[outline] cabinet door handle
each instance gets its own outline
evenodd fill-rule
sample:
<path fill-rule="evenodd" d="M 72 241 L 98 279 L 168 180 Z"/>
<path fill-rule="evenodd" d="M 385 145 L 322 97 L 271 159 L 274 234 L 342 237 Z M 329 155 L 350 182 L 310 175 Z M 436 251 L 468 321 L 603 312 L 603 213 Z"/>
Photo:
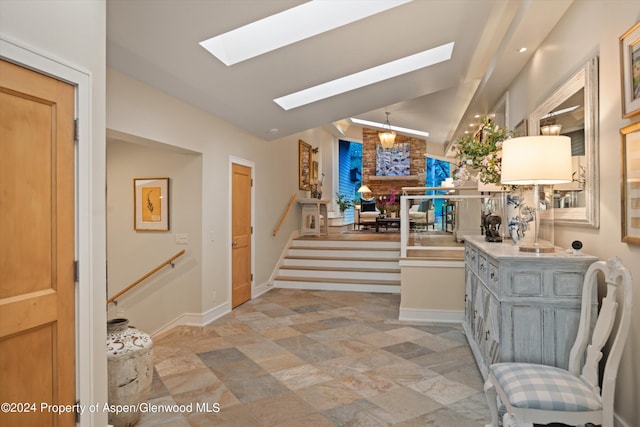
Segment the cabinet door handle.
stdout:
<path fill-rule="evenodd" d="M 487 341 L 489 337 L 490 332 L 489 331 L 488 329 L 485 334 L 485 341 Z"/>
<path fill-rule="evenodd" d="M 490 274 L 490 278 L 493 279 L 495 278 L 495 273 L 492 271 Z"/>

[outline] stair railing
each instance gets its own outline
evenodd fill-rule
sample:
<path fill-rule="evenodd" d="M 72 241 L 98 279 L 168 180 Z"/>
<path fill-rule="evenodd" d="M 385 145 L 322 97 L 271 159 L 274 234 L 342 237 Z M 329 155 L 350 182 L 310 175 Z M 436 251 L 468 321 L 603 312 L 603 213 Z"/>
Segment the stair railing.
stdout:
<path fill-rule="evenodd" d="M 297 193 L 293 193 L 290 199 L 287 207 L 276 227 L 273 232 L 273 236 L 275 237 L 278 233 L 283 223 L 291 208 L 297 197 Z"/>
<path fill-rule="evenodd" d="M 179 252 L 156 267 L 125 288 L 107 300 L 107 305 L 113 301 L 117 306 L 117 299 L 157 272 L 166 266 L 170 264 L 172 268 L 175 268 L 173 261 L 181 256 L 185 253 L 184 249 Z"/>

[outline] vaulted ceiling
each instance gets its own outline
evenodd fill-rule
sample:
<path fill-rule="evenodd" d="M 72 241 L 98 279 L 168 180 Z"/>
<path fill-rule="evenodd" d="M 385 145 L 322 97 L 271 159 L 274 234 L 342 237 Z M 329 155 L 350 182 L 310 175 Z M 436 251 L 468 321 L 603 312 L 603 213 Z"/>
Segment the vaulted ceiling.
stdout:
<path fill-rule="evenodd" d="M 107 65 L 177 98 L 224 119 L 262 139 L 271 140 L 320 126 L 336 131 L 331 123 L 354 117 L 383 123 L 387 110 L 393 125 L 429 132 L 428 143 L 442 148 L 466 130 L 476 114 L 490 114 L 509 85 L 574 0 L 416 0 L 352 23 L 230 66 L 225 65 L 198 44 L 204 40 L 306 2 L 295 0 L 107 0 Z M 446 61 L 303 106 L 286 111 L 274 102 L 276 98 L 450 42 L 455 42 L 452 58 Z M 336 15 L 341 13 L 341 0 L 319 0 L 334 2 Z M 525 53 L 518 52 L 521 47 L 527 48 Z"/>

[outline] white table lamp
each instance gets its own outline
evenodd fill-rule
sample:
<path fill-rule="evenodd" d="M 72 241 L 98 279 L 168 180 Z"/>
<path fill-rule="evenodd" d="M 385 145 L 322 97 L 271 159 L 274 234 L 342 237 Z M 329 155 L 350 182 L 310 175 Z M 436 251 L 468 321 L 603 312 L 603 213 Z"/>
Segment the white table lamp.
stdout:
<path fill-rule="evenodd" d="M 535 236 L 533 244 L 520 244 L 520 251 L 537 252 L 554 252 L 553 241 L 548 244 L 537 241 L 540 224 L 540 220 L 538 210 L 540 206 L 539 195 L 539 185 L 550 185 L 571 182 L 572 178 L 571 145 L 571 139 L 566 136 L 530 136 L 504 140 L 502 150 L 502 164 L 501 183 L 508 185 L 534 185 L 534 202 L 533 213 L 535 224 Z"/>

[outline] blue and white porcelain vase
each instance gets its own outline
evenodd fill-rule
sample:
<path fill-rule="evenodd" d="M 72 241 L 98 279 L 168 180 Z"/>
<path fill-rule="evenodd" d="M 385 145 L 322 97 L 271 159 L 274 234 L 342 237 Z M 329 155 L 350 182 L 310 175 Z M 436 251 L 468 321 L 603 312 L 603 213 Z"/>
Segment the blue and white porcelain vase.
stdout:
<path fill-rule="evenodd" d="M 505 221 L 504 221 L 507 227 L 509 235 L 515 246 L 524 236 L 524 231 L 521 225 L 520 216 L 521 198 L 519 194 L 515 193 L 510 193 L 506 195 L 507 203 L 505 217 L 506 215 Z"/>
<path fill-rule="evenodd" d="M 518 191 L 507 195 L 506 222 L 509 234 L 514 244 L 521 244 L 525 240 L 532 240 L 526 233 L 533 225 L 532 223 L 535 219 L 535 213 L 532 208 L 533 204 L 532 197 L 534 192 L 520 189 Z"/>

